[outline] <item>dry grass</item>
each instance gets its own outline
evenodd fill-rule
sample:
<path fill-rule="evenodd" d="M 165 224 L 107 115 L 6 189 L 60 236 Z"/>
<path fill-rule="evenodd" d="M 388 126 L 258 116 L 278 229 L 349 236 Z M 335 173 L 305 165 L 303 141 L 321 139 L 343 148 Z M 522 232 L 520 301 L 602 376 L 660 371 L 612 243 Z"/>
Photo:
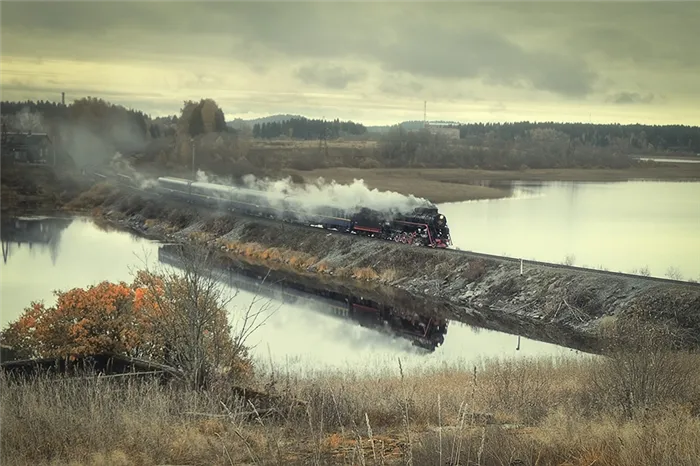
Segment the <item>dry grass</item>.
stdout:
<path fill-rule="evenodd" d="M 324 263 L 321 270 L 318 258 L 314 256 L 289 249 L 283 248 L 268 248 L 258 243 L 252 242 L 229 241 L 221 240 L 217 242 L 219 247 L 223 247 L 226 252 L 245 257 L 246 259 L 267 264 L 286 265 L 296 270 L 307 271 L 316 265 L 316 272 L 330 271 L 328 264 Z"/>
<path fill-rule="evenodd" d="M 379 273 L 379 280 L 383 283 L 391 283 L 399 278 L 399 273 L 397 269 L 393 268 L 386 268 Z"/>
<path fill-rule="evenodd" d="M 700 421 L 693 411 L 693 395 L 697 397 L 700 367 L 698 356 L 694 356 L 692 377 L 685 379 L 686 398 L 674 401 L 664 400 L 629 419 L 615 405 L 617 401 L 591 383 L 591 372 L 609 367 L 599 357 L 483 361 L 474 366 L 414 370 L 377 368 L 376 373 L 318 372 L 304 376 L 259 374 L 260 381 L 285 398 L 306 400 L 306 410 L 286 413 L 282 418 L 257 418 L 246 420 L 242 412 L 251 410 L 220 391 L 207 393 L 178 390 L 143 381 L 120 385 L 103 380 L 64 381 L 33 380 L 17 386 L 0 377 L 0 406 L 2 417 L 2 464 L 407 464 L 410 458 L 413 464 L 556 465 L 692 465 L 700 455 Z"/>
<path fill-rule="evenodd" d="M 346 267 L 335 267 L 313 255 L 285 248 L 274 247 L 270 248 L 254 242 L 245 242 L 226 240 L 218 240 L 217 245 L 228 253 L 245 257 L 247 261 L 264 264 L 276 268 L 280 266 L 286 266 L 298 271 L 313 272 L 323 274 L 330 274 L 343 278 L 351 278 L 362 281 L 376 281 L 387 282 L 396 278 L 397 272 L 392 269 L 379 273 L 371 267 L 350 268 Z M 194 241 L 204 241 L 211 240 L 211 237 L 202 237 L 193 232 L 189 238 Z"/>
<path fill-rule="evenodd" d="M 77 210 L 90 209 L 103 204 L 114 199 L 115 196 L 119 195 L 123 195 L 116 186 L 109 183 L 97 183 L 88 190 L 81 193 L 74 199 L 67 203 L 66 208 L 68 209 Z"/>
<path fill-rule="evenodd" d="M 364 267 L 360 268 L 355 268 L 352 273 L 352 277 L 359 280 L 372 281 L 379 279 L 379 275 L 373 268 L 369 267 Z"/>

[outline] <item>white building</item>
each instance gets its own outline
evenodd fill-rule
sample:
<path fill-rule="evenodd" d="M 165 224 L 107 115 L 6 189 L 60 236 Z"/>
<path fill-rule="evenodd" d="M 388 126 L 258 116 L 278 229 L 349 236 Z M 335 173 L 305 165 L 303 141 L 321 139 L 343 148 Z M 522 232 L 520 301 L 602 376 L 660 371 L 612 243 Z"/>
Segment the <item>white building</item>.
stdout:
<path fill-rule="evenodd" d="M 454 128 L 428 125 L 427 128 L 431 134 L 437 135 L 443 137 L 447 139 L 451 139 L 456 140 L 460 139 L 460 132 L 459 128 Z"/>

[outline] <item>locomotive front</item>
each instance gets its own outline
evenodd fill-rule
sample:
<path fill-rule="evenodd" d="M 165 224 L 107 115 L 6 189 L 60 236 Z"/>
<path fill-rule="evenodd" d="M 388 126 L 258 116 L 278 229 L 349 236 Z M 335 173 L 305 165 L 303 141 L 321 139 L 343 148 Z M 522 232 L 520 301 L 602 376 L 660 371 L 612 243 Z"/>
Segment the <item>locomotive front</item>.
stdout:
<path fill-rule="evenodd" d="M 438 212 L 433 219 L 433 223 L 435 231 L 436 246 L 446 248 L 452 244 L 448 225 L 446 217 L 442 214 Z"/>

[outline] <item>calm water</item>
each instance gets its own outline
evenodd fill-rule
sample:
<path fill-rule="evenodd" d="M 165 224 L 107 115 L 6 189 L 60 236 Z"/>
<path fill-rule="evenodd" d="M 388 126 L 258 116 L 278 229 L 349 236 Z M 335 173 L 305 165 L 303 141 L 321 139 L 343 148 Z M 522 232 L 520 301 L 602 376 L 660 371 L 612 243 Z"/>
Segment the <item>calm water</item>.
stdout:
<path fill-rule="evenodd" d="M 640 157 L 639 160 L 648 161 L 660 162 L 665 163 L 700 163 L 700 159 L 697 160 L 693 159 L 686 159 L 664 158 L 642 157 Z"/>
<path fill-rule="evenodd" d="M 373 329 L 361 327 L 351 321 L 324 313 L 318 302 L 301 300 L 291 304 L 269 298 L 259 299 L 253 308 L 264 311 L 271 317 L 249 342 L 256 345 L 252 353 L 266 363 L 270 361 L 279 366 L 296 370 L 325 368 L 370 367 L 377 370 L 385 364 L 396 366 L 396 358 L 400 356 L 405 367 L 441 363 L 454 363 L 485 357 L 571 354 L 571 350 L 541 342 L 522 339 L 520 349 L 516 352 L 517 336 L 473 328 L 453 322 L 449 324 L 444 344 L 429 354 L 411 345 L 410 340 L 390 336 Z M 1 282 L 2 289 L 0 327 L 14 320 L 32 300 L 43 300 L 48 305 L 56 302 L 51 290 L 87 286 L 105 280 L 131 282 L 133 270 L 146 263 L 150 266 L 158 265 L 158 244 L 123 232 L 101 230 L 92 221 L 83 219 L 47 219 L 40 222 L 17 222 L 3 218 L 2 232 L 3 258 Z M 240 313 L 256 298 L 253 293 L 240 289 L 229 307 L 235 324 Z"/>
<path fill-rule="evenodd" d="M 454 245 L 461 249 L 559 263 L 572 259 L 575 265 L 627 272 L 647 266 L 652 276 L 682 275 L 684 279 L 700 280 L 700 182 L 653 182 L 636 181 L 619 183 L 584 183 L 578 182 L 516 183 L 513 198 L 443 204 L 439 208 L 447 216 Z"/>

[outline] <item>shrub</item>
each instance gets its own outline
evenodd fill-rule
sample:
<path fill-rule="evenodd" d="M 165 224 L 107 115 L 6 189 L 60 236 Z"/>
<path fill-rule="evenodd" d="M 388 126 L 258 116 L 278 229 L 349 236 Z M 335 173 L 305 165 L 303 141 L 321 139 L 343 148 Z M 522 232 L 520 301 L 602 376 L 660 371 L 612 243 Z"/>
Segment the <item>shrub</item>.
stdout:
<path fill-rule="evenodd" d="M 664 405 L 693 403 L 700 393 L 698 386 L 697 355 L 674 348 L 675 342 L 684 340 L 663 323 L 653 323 L 636 316 L 621 316 L 602 326 L 601 336 L 605 342 L 605 359 L 595 367 L 592 376 L 593 385 L 600 398 L 608 403 L 611 408 L 619 410 L 628 418 L 632 418 L 641 413 Z"/>

